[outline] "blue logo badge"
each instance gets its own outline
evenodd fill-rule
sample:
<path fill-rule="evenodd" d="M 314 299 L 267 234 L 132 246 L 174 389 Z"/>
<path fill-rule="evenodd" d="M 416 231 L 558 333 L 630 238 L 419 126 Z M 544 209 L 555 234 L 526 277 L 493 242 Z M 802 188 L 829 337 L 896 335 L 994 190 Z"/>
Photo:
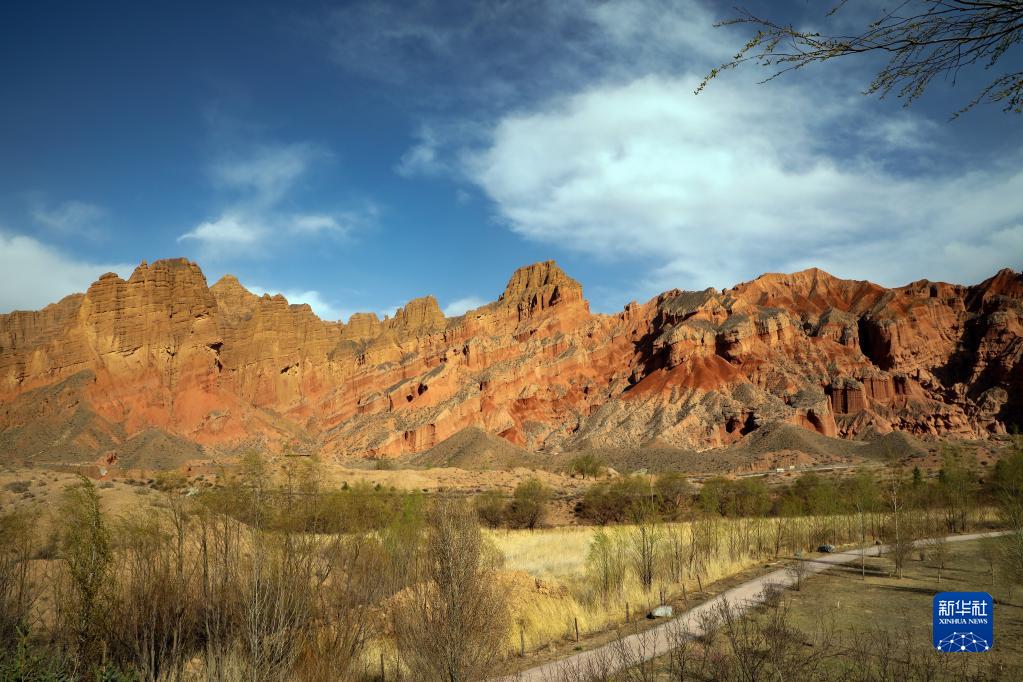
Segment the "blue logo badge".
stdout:
<path fill-rule="evenodd" d="M 993 598 L 987 592 L 942 592 L 933 597 L 933 643 L 936 649 L 943 652 L 982 652 L 990 650 L 993 646 Z"/>

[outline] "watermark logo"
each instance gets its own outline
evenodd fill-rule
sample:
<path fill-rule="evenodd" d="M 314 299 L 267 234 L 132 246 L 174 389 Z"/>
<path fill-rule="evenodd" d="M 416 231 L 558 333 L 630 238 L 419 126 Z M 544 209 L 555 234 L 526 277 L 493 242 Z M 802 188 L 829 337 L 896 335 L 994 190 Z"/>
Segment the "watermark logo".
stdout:
<path fill-rule="evenodd" d="M 985 592 L 942 592 L 933 597 L 933 644 L 937 650 L 944 652 L 985 652 L 993 647 L 994 604 L 991 595 Z"/>

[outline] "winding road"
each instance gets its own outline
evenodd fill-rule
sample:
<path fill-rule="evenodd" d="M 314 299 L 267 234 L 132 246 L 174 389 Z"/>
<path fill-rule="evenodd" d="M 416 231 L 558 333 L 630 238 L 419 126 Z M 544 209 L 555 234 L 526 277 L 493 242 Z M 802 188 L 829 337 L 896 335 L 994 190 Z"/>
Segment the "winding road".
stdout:
<path fill-rule="evenodd" d="M 579 671 L 604 670 L 617 671 L 622 666 L 619 646 L 627 647 L 629 655 L 624 658 L 636 662 L 648 660 L 664 654 L 670 649 L 671 633 L 680 628 L 694 636 L 702 634 L 702 618 L 726 600 L 734 608 L 741 612 L 757 605 L 764 590 L 768 585 L 791 586 L 795 578 L 783 568 L 745 582 L 692 608 L 673 619 L 653 628 L 577 654 L 522 671 L 517 674 L 498 678 L 494 682 L 551 682 L 564 679 L 578 679 Z M 833 566 L 851 563 L 860 559 L 860 549 L 826 554 L 807 559 L 807 576 L 821 572 Z M 948 536 L 949 543 L 967 541 L 1006 534 L 1002 531 Z M 876 556 L 887 550 L 888 546 L 871 546 L 864 550 L 865 556 Z"/>

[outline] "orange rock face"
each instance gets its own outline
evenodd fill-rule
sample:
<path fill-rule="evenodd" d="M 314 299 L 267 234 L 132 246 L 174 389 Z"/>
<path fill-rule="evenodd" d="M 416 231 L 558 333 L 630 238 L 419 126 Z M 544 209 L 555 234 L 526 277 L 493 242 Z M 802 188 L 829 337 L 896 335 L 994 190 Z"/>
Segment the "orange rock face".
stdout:
<path fill-rule="evenodd" d="M 226 446 L 260 437 L 272 448 L 295 443 L 333 455 L 389 456 L 426 449 L 471 425 L 531 449 L 549 451 L 589 446 L 635 446 L 652 441 L 694 448 L 722 446 L 770 421 L 788 422 L 831 436 L 855 437 L 867 430 L 903 430 L 922 435 L 980 437 L 1023 422 L 1023 276 L 1008 269 L 973 287 L 921 281 L 896 289 L 836 278 L 816 269 L 787 275 L 768 275 L 723 291 L 670 291 L 614 315 L 591 314 L 580 286 L 551 261 L 516 270 L 499 300 L 455 318 L 445 318 L 433 296 L 412 300 L 389 319 L 358 313 L 346 324 L 321 321 L 307 305 L 290 305 L 282 296 L 254 296 L 228 275 L 210 288 L 196 264 L 180 259 L 141 264 L 127 281 L 108 273 L 88 289 L 39 311 L 0 315 L 0 446 L 9 455 L 59 454 L 62 447 L 101 455 L 153 427 L 206 446 Z"/>

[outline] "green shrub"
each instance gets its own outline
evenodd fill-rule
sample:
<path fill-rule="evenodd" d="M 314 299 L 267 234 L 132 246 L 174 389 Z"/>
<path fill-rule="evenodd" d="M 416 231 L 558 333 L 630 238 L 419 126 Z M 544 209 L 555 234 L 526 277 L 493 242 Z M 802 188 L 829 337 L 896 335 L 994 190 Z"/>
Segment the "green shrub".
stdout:
<path fill-rule="evenodd" d="M 514 527 L 534 529 L 542 524 L 546 515 L 546 508 L 551 495 L 550 491 L 542 482 L 535 478 L 530 478 L 517 486 L 513 494 L 513 498 L 505 510 L 505 517 L 510 525 Z"/>
<path fill-rule="evenodd" d="M 600 459 L 591 453 L 586 453 L 573 458 L 570 463 L 570 471 L 574 474 L 582 476 L 583 478 L 590 477 L 595 478 L 605 473 L 606 467 Z"/>

